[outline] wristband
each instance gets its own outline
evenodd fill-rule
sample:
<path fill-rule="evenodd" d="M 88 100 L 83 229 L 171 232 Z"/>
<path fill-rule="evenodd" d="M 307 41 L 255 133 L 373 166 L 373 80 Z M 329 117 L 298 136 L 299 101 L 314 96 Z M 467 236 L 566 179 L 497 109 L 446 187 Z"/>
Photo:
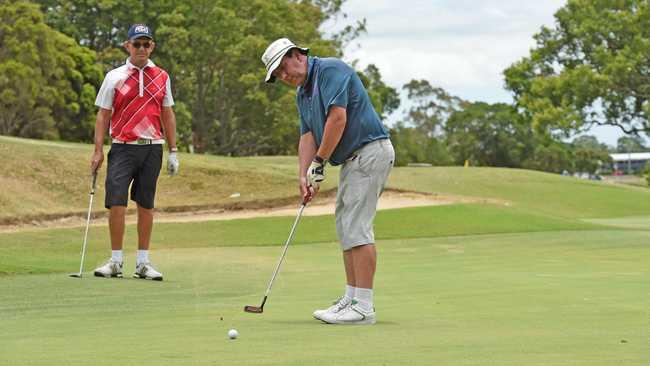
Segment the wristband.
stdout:
<path fill-rule="evenodd" d="M 317 155 L 315 155 L 313 159 L 313 161 L 318 163 L 324 165 L 325 161 L 324 159 Z"/>

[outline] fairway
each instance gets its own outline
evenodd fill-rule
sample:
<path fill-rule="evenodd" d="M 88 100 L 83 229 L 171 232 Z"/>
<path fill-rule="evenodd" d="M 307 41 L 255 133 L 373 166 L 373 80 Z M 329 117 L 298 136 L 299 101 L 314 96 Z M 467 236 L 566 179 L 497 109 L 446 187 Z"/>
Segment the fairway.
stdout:
<path fill-rule="evenodd" d="M 50 230 L 0 235 L 3 246 L 1 267 L 20 274 L 0 275 L 0 319 L 3 329 L 0 338 L 2 365 L 113 365 L 117 354 L 122 365 L 156 364 L 161 365 L 518 365 L 644 365 L 650 356 L 647 295 L 650 282 L 648 244 L 650 232 L 539 218 L 532 233 L 529 217 L 506 217 L 509 226 L 488 218 L 506 215 L 505 208 L 478 205 L 382 210 L 377 219 L 379 257 L 376 304 L 379 323 L 373 326 L 336 326 L 323 324 L 311 318 L 311 312 L 339 296 L 343 283 L 340 253 L 331 229 L 333 216 L 308 217 L 300 228 L 262 315 L 243 313 L 243 305 L 259 304 L 292 217 L 160 225 L 153 236 L 157 248 L 151 256 L 166 275 L 162 283 L 132 279 L 133 248 L 128 246 L 124 279 L 98 279 L 87 273 L 83 280 L 68 278 L 66 272 L 76 269 L 79 230 Z M 105 259 L 107 249 L 104 228 L 94 228 L 87 269 Z M 462 215 L 486 224 L 473 229 L 452 215 Z M 316 226 L 326 229 L 310 242 L 307 233 Z M 400 230 L 393 224 L 396 216 L 413 225 Z M 241 333 L 237 340 L 228 340 L 227 331 L 234 327 Z M 424 224 L 436 218 L 449 218 L 438 226 Z M 134 238 L 133 227 L 128 227 L 127 244 Z M 475 231 L 476 235 L 459 235 L 456 231 Z M 195 243 L 186 233 L 197 233 Z M 415 233 L 412 228 L 425 226 Z"/>

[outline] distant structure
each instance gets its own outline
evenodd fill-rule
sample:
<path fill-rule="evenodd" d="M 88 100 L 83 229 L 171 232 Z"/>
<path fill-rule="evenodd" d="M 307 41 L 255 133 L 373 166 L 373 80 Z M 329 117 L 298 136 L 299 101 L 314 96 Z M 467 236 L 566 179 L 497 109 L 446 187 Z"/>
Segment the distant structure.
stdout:
<path fill-rule="evenodd" d="M 614 174 L 635 174 L 639 173 L 644 169 L 646 165 L 650 160 L 650 152 L 643 152 L 639 153 L 614 153 L 610 154 L 613 161 L 612 165 L 613 169 L 612 170 Z"/>

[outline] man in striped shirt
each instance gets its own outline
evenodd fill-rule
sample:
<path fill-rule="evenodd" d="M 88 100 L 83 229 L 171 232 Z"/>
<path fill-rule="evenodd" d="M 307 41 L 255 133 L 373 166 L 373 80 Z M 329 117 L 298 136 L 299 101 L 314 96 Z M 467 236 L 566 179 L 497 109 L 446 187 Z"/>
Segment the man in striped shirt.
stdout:
<path fill-rule="evenodd" d="M 167 170 L 170 175 L 177 174 L 179 167 L 175 137 L 176 124 L 169 76 L 166 71 L 156 66 L 149 58 L 155 47 L 151 29 L 143 24 L 135 24 L 128 30 L 128 39 L 123 45 L 129 54 L 126 64 L 108 72 L 98 93 L 95 104 L 99 107 L 95 129 L 95 150 L 91 159 L 91 169 L 94 173 L 100 168 L 104 159 L 103 146 L 106 129 L 110 131 L 112 145 L 108 154 L 105 207 L 110 210 L 109 225 L 112 253 L 111 258 L 103 265 L 94 270 L 95 277 L 122 277 L 123 257 L 122 252 L 126 210 L 130 189 L 130 198 L 137 203 L 138 223 L 138 252 L 134 277 L 143 279 L 162 280 L 164 276 L 149 263 L 148 253 L 153 223 L 153 211 L 156 186 L 162 163 L 163 145 L 166 139 L 169 149 Z"/>

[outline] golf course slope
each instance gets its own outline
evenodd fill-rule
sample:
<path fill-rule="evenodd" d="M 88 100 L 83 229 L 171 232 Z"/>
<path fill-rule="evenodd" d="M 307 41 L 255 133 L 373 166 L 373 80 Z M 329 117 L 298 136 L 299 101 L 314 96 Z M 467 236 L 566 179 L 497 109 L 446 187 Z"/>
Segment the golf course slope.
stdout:
<path fill-rule="evenodd" d="M 135 266 L 136 226 L 126 226 L 124 279 L 94 278 L 91 271 L 111 255 L 107 228 L 100 217 L 90 227 L 83 279 L 67 277 L 78 269 L 84 227 L 20 227 L 20 223 L 84 214 L 88 204 L 90 145 L 0 137 L 1 166 L 0 223 L 18 225 L 18 229 L 0 233 L 0 365 L 505 365 L 646 365 L 650 355 L 650 191 L 644 188 L 590 181 L 525 170 L 470 167 L 394 168 L 388 185 L 391 190 L 458 199 L 448 204 L 379 210 L 375 223 L 378 264 L 374 293 L 378 322 L 372 326 L 331 326 L 311 318 L 313 310 L 325 307 L 343 293 L 345 281 L 332 212 L 303 217 L 262 314 L 243 313 L 243 305 L 259 305 L 293 221 L 294 215 L 157 223 L 153 231 L 151 261 L 164 273 L 165 281 L 155 282 L 130 278 Z M 181 176 L 170 178 L 162 173 L 156 202 L 160 211 L 189 211 L 200 208 L 253 209 L 278 205 L 299 207 L 296 192 L 296 157 L 259 157 L 241 158 L 180 154 Z M 336 188 L 338 169 L 327 167 L 325 191 Z M 103 190 L 100 183 L 93 211 L 103 212 Z M 229 329 L 238 329 L 239 337 L 233 341 L 226 336 Z"/>

